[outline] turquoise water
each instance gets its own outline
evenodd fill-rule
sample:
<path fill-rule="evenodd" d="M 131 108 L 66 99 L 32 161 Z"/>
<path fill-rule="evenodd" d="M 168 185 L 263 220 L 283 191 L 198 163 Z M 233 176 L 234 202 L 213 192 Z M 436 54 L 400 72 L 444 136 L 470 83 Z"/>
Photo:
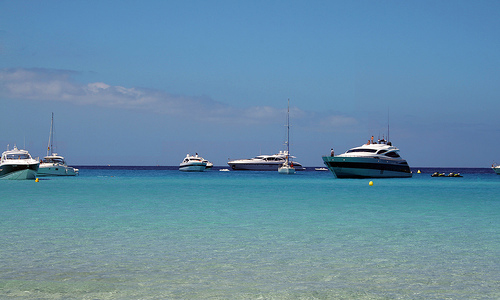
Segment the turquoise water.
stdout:
<path fill-rule="evenodd" d="M 303 172 L 290 176 L 269 172 L 224 172 L 184 173 L 174 170 L 81 169 L 79 177 L 31 181 L 1 181 L 0 220 L 0 299 L 500 299 L 500 177 L 489 170 L 465 173 L 463 178 L 431 178 L 430 173 L 416 174 L 410 179 L 377 179 L 369 186 L 369 180 L 335 179 L 330 172 Z"/>

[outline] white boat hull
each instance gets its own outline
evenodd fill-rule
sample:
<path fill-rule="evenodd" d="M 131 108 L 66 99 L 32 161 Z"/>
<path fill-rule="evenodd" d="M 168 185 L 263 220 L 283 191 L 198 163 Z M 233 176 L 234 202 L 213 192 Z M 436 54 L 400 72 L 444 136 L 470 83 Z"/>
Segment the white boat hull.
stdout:
<path fill-rule="evenodd" d="M 280 167 L 278 170 L 279 173 L 282 174 L 295 174 L 296 172 L 296 171 L 293 167 L 287 166 L 283 167 Z"/>
<path fill-rule="evenodd" d="M 500 166 L 495 166 L 497 167 L 493 167 L 493 170 L 497 173 L 495 174 L 500 175 Z"/>
<path fill-rule="evenodd" d="M 240 162 L 242 163 L 236 162 L 228 162 L 228 165 L 234 170 L 240 170 L 261 171 L 277 171 L 279 167 L 283 164 L 282 162 L 268 163 L 248 163 Z M 294 167 L 297 171 L 301 171 L 305 169 L 299 164 L 295 162 L 294 163 Z"/>
<path fill-rule="evenodd" d="M 191 172 L 201 172 L 205 171 L 206 167 L 206 165 L 186 165 L 184 166 L 180 166 L 179 169 L 180 171 Z"/>
<path fill-rule="evenodd" d="M 75 169 L 75 168 L 62 165 L 54 164 L 50 163 L 42 163 L 39 168 L 38 171 L 37 175 L 40 177 L 49 176 L 74 176 L 78 175 L 78 169 Z"/>
<path fill-rule="evenodd" d="M 358 157 L 338 157 L 324 156 L 323 159 L 325 164 L 332 173 L 338 178 L 404 178 L 413 177 L 410 168 L 405 160 L 394 160 L 374 158 Z"/>

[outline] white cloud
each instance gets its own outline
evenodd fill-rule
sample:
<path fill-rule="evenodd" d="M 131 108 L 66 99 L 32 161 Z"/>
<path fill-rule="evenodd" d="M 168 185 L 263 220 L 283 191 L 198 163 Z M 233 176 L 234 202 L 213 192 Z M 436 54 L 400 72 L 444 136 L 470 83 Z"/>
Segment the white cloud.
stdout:
<path fill-rule="evenodd" d="M 100 90 L 104 90 L 109 88 L 110 86 L 104 83 L 98 82 L 94 83 L 90 83 L 87 85 L 90 92 L 98 93 Z"/>
<path fill-rule="evenodd" d="M 214 100 L 206 96 L 196 96 L 174 95 L 158 90 L 139 88 L 130 88 L 119 86 L 112 86 L 102 82 L 96 82 L 85 84 L 81 84 L 72 79 L 78 72 L 65 70 L 43 69 L 18 69 L 0 69 L 0 96 L 5 98 L 38 101 L 62 101 L 80 105 L 92 105 L 115 108 L 140 110 L 179 117 L 188 117 L 207 122 L 233 124 L 245 124 L 274 123 L 284 121 L 285 108 L 278 109 L 268 106 L 255 106 L 244 109 L 239 109 Z M 352 124 L 356 122 L 353 118 L 338 116 L 319 117 L 320 114 L 304 111 L 295 107 L 290 110 L 293 117 L 300 121 L 318 126 L 343 126 Z"/>

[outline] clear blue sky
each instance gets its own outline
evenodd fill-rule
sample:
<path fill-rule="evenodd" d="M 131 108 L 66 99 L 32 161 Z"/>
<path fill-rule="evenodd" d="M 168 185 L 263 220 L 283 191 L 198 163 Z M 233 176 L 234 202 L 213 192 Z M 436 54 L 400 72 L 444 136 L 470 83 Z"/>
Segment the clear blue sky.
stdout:
<path fill-rule="evenodd" d="M 391 139 L 412 167 L 487 167 L 500 160 L 500 1 L 87 1 L 0 1 L 0 103 L 2 107 L 0 149 L 16 144 L 27 149 L 35 156 L 45 156 L 49 133 L 51 112 L 55 112 L 55 136 L 57 149 L 72 165 L 178 165 L 186 154 L 196 152 L 218 165 L 225 165 L 228 159 L 252 157 L 259 154 L 272 154 L 284 149 L 287 98 L 291 103 L 291 152 L 305 166 L 322 166 L 321 156 L 329 153 L 331 146 L 339 153 L 364 143 L 372 136 L 385 136 L 389 117 Z"/>

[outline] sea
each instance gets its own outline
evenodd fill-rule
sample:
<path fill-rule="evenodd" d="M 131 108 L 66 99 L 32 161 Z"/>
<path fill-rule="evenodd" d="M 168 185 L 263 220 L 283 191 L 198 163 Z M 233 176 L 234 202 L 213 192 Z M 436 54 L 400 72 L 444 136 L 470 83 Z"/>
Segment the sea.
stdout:
<path fill-rule="evenodd" d="M 222 171 L 217 168 L 201 173 L 184 173 L 172 167 L 139 167 L 81 166 L 78 177 L 55 177 L 26 181 L 0 180 L 0 299 L 427 299 L 500 299 L 500 177 L 490 169 L 443 169 L 431 168 L 413 169 L 413 177 L 402 179 L 337 179 L 328 171 L 315 171 L 314 167 L 293 175 L 283 175 L 276 172 Z M 461 173 L 462 177 L 430 177 L 435 171 Z"/>

